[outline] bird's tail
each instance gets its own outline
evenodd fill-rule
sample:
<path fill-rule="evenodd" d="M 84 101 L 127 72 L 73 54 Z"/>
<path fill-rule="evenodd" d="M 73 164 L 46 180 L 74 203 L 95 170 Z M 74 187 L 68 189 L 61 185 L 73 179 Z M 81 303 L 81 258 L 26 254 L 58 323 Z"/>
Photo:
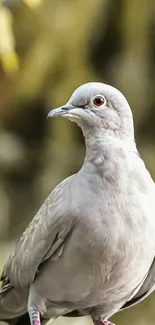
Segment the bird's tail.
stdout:
<path fill-rule="evenodd" d="M 5 292 L 1 292 L 0 290 L 0 321 L 3 320 L 13 319 L 21 315 L 25 314 L 27 307 L 27 299 L 28 293 L 23 291 L 21 292 L 16 290 L 15 288 L 11 287 L 10 289 Z"/>

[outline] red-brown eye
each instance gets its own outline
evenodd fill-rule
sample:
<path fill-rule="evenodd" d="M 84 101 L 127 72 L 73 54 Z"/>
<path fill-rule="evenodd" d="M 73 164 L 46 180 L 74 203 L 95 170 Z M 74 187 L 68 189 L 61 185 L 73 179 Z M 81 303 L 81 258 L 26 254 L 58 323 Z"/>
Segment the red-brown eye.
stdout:
<path fill-rule="evenodd" d="M 96 96 L 93 100 L 94 105 L 98 107 L 104 104 L 105 102 L 105 98 L 102 96 Z"/>

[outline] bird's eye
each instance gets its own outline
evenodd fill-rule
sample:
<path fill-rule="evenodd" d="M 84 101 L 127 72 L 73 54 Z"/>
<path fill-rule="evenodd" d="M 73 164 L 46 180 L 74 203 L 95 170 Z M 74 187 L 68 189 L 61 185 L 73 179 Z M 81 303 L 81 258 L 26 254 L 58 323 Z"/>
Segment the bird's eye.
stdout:
<path fill-rule="evenodd" d="M 104 97 L 100 95 L 96 96 L 93 100 L 93 104 L 98 107 L 106 103 L 104 102 L 106 101 Z"/>

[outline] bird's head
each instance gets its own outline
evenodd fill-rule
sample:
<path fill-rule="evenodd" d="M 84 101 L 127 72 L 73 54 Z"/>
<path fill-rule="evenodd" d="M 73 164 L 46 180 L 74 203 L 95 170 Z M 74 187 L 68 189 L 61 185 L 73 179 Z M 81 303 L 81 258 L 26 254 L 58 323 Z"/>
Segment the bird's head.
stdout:
<path fill-rule="evenodd" d="M 50 111 L 47 117 L 52 117 L 61 116 L 65 117 L 77 123 L 82 129 L 84 134 L 89 130 L 93 131 L 97 130 L 101 130 L 104 132 L 108 132 L 111 134 L 115 134 L 115 136 L 124 137 L 134 137 L 133 132 L 133 120 L 131 110 L 129 105 L 122 93 L 115 88 L 106 84 L 95 82 L 91 82 L 83 85 L 76 89 L 71 96 L 68 102 L 64 105 Z"/>

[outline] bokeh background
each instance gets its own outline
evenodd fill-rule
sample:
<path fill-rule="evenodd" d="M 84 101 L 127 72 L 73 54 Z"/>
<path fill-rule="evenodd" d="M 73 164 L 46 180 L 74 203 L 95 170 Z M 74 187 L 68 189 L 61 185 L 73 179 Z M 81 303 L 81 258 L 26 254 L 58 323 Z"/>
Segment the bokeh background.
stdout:
<path fill-rule="evenodd" d="M 136 139 L 140 152 L 153 176 L 155 177 L 155 32 L 155 0 L 24 0 L 5 0 L 0 2 L 0 269 L 20 235 L 50 191 L 59 181 L 78 170 L 82 163 L 85 153 L 84 142 L 79 128 L 74 124 L 64 119 L 47 120 L 46 117 L 49 110 L 66 102 L 74 89 L 81 84 L 90 81 L 99 81 L 108 83 L 120 89 L 128 99 L 134 115 Z M 151 325 L 155 323 L 154 293 L 148 299 L 136 306 L 114 316 L 113 321 L 120 325 Z M 68 319 L 63 318 L 55 322 L 69 324 L 91 324 L 90 318 Z"/>

